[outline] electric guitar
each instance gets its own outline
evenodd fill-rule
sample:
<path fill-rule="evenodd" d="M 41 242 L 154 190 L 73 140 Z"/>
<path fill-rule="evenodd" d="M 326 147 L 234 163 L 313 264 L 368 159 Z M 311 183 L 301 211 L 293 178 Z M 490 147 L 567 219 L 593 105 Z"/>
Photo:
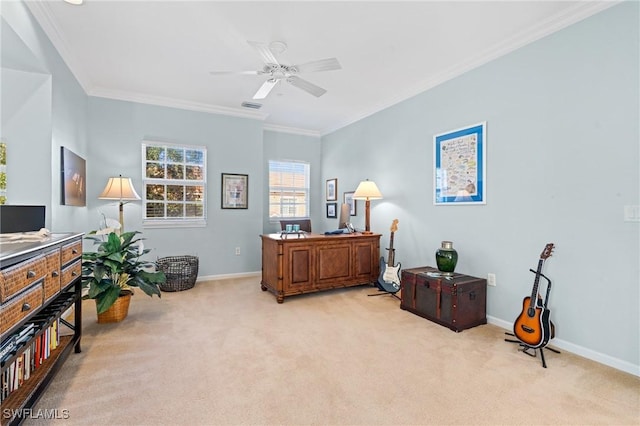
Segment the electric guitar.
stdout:
<path fill-rule="evenodd" d="M 394 219 L 390 228 L 391 231 L 389 248 L 386 249 L 389 251 L 388 262 L 385 262 L 384 257 L 380 257 L 380 274 L 378 280 L 378 287 L 382 290 L 391 293 L 396 293 L 400 288 L 400 272 L 401 264 L 394 265 L 395 250 L 393 247 L 394 235 L 397 230 L 398 219 Z"/>
<path fill-rule="evenodd" d="M 539 280 L 542 273 L 542 265 L 547 258 L 551 257 L 554 247 L 554 243 L 549 243 L 545 247 L 540 256 L 532 290 L 531 297 L 524 297 L 522 311 L 514 323 L 514 333 L 517 338 L 526 345 L 532 348 L 537 348 L 545 346 L 553 334 L 551 328 L 549 316 L 550 312 L 542 302 L 542 299 L 538 292 Z"/>

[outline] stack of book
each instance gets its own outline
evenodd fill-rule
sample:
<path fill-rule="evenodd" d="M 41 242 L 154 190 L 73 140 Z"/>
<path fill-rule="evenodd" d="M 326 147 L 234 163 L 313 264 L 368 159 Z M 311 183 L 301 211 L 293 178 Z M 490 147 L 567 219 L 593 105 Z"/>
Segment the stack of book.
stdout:
<path fill-rule="evenodd" d="M 1 376 L 1 384 L 0 401 L 4 400 L 14 391 L 24 384 L 30 377 L 33 372 L 37 368 L 50 357 L 52 351 L 56 349 L 60 343 L 59 329 L 60 325 L 59 319 L 56 319 L 39 335 L 33 340 L 33 336 L 39 329 L 36 321 L 27 324 L 21 329 L 1 344 L 0 349 L 0 363 L 4 370 Z M 14 359 L 5 369 L 5 362 L 15 355 L 22 346 L 30 340 L 30 343 L 19 356 Z"/>

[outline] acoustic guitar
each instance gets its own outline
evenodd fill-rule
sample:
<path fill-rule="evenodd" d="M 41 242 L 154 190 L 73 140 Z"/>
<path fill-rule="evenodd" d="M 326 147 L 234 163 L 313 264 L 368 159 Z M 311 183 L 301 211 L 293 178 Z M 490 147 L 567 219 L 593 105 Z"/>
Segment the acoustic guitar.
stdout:
<path fill-rule="evenodd" d="M 554 243 L 549 243 L 545 247 L 540 256 L 532 290 L 531 297 L 524 297 L 522 311 L 514 323 L 514 334 L 524 344 L 532 348 L 537 348 L 544 347 L 552 336 L 552 332 L 549 318 L 550 312 L 548 308 L 543 304 L 542 299 L 538 292 L 538 287 L 544 261 L 551 256 L 554 248 Z"/>
<path fill-rule="evenodd" d="M 386 263 L 383 256 L 380 259 L 380 274 L 378 280 L 378 287 L 382 290 L 391 293 L 396 293 L 400 288 L 400 272 L 401 264 L 394 265 L 395 261 L 395 249 L 393 248 L 394 240 L 394 235 L 397 230 L 398 219 L 394 219 L 390 228 L 390 241 L 388 251 L 388 260 Z"/>

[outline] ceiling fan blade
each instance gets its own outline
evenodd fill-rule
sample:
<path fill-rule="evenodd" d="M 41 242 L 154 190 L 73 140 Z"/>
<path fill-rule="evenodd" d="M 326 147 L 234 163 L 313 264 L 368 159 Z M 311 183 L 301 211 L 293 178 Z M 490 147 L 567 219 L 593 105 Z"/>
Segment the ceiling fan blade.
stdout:
<path fill-rule="evenodd" d="M 307 81 L 296 76 L 291 76 L 287 78 L 287 82 L 288 82 L 294 86 L 299 88 L 317 97 L 319 97 L 326 93 L 326 90 Z"/>
<path fill-rule="evenodd" d="M 257 75 L 264 74 L 264 72 L 262 71 L 210 71 L 211 76 L 212 75 Z"/>
<path fill-rule="evenodd" d="M 341 69 L 341 65 L 336 58 L 329 58 L 321 60 L 313 61 L 298 65 L 292 66 L 299 72 L 314 72 L 336 70 Z"/>
<path fill-rule="evenodd" d="M 278 83 L 279 79 L 275 79 L 271 78 L 271 79 L 266 80 L 253 97 L 253 99 L 264 99 L 270 92 L 277 83 Z"/>
<path fill-rule="evenodd" d="M 257 50 L 261 57 L 264 63 L 268 65 L 272 64 L 279 65 L 278 59 L 277 60 L 267 44 L 252 41 L 248 41 L 249 44 Z"/>

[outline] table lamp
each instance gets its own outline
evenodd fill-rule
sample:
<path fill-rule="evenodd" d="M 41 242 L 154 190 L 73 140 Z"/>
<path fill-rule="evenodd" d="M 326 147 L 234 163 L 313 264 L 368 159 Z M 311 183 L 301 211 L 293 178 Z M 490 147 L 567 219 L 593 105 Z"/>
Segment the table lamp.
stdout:
<path fill-rule="evenodd" d="M 370 200 L 375 199 L 383 199 L 382 195 L 375 183 L 368 180 L 361 181 L 353 195 L 353 200 L 365 200 L 365 229 L 364 234 L 371 234 L 370 227 Z"/>
<path fill-rule="evenodd" d="M 120 175 L 117 177 L 110 177 L 105 188 L 98 198 L 100 199 L 113 200 L 119 200 L 119 211 L 120 233 L 124 233 L 124 220 L 123 207 L 125 201 L 131 201 L 140 200 L 141 198 L 137 193 L 131 181 L 131 178 L 125 178 Z"/>

